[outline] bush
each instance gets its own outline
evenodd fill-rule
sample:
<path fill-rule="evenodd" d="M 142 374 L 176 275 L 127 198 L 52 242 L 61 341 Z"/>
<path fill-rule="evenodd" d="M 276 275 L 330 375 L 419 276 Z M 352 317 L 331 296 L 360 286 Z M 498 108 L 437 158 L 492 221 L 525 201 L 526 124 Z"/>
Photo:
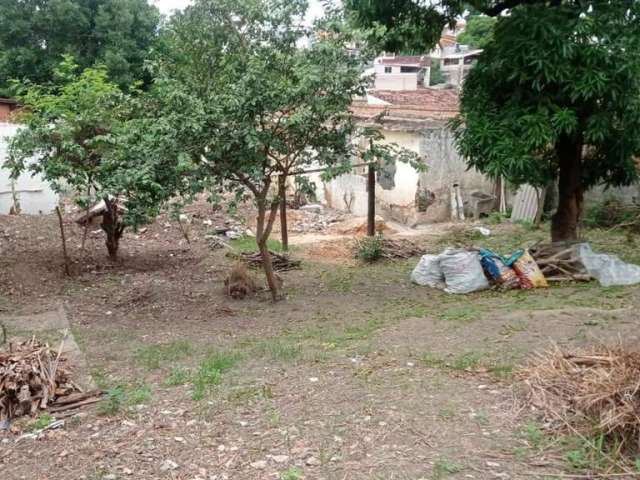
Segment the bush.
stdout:
<path fill-rule="evenodd" d="M 373 237 L 366 237 L 359 241 L 356 257 L 357 258 L 367 262 L 374 262 L 382 258 L 383 252 L 383 239 L 382 235 L 377 235 Z"/>
<path fill-rule="evenodd" d="M 640 207 L 635 205 L 627 205 L 615 198 L 609 198 L 595 204 L 588 209 L 584 217 L 584 222 L 585 226 L 593 228 L 610 228 L 618 226 L 630 229 L 640 233 Z"/>

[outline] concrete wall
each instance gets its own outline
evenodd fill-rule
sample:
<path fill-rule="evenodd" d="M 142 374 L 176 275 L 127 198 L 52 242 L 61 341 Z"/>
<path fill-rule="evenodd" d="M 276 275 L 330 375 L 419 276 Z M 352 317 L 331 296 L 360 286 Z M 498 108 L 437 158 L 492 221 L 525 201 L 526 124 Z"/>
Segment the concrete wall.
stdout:
<path fill-rule="evenodd" d="M 591 189 L 585 195 L 585 208 L 610 198 L 614 198 L 628 205 L 640 205 L 640 182 L 633 185 L 625 187 L 607 188 L 599 186 Z"/>
<path fill-rule="evenodd" d="M 14 204 L 12 190 L 15 191 L 19 201 L 21 213 L 30 214 L 46 214 L 52 212 L 58 203 L 58 196 L 53 192 L 48 184 L 39 176 L 32 177 L 30 173 L 23 173 L 18 179 L 14 180 L 10 179 L 10 172 L 2 167 L 7 158 L 7 148 L 10 137 L 13 136 L 19 127 L 14 124 L 0 123 L 0 214 L 8 214 L 11 208 Z"/>
<path fill-rule="evenodd" d="M 458 183 L 461 187 L 463 198 L 467 198 L 471 192 L 477 190 L 487 193 L 492 193 L 493 183 L 483 175 L 474 170 L 467 171 L 467 165 L 454 148 L 452 132 L 442 126 L 417 132 L 384 130 L 384 143 L 394 143 L 422 155 L 428 167 L 428 172 L 419 172 L 408 164 L 397 162 L 391 168 L 393 175 L 392 185 L 388 182 L 382 182 L 379 173 L 376 185 L 377 212 L 386 218 L 410 225 L 439 221 L 447 221 L 450 217 L 450 194 L 453 184 Z M 352 201 L 351 212 L 357 215 L 365 215 L 367 210 L 366 173 L 364 168 L 325 184 L 318 200 L 331 207 L 346 211 L 345 200 Z M 418 186 L 433 194 L 433 200 L 425 212 L 418 212 L 415 203 Z M 322 184 L 319 179 L 314 178 L 318 185 Z"/>
<path fill-rule="evenodd" d="M 396 91 L 407 90 L 416 90 L 418 86 L 418 73 L 387 74 L 383 73 L 384 74 L 376 74 L 375 81 L 375 90 L 392 90 Z"/>

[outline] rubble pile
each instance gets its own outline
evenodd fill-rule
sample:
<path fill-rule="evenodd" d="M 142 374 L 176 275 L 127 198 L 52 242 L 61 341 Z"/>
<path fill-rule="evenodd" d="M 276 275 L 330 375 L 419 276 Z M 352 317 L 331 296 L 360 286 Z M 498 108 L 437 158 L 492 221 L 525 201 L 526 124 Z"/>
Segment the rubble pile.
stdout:
<path fill-rule="evenodd" d="M 336 211 L 327 211 L 322 205 L 316 204 L 301 206 L 298 210 L 288 212 L 293 217 L 289 229 L 293 233 L 324 232 L 332 226 L 344 220 L 347 214 Z"/>

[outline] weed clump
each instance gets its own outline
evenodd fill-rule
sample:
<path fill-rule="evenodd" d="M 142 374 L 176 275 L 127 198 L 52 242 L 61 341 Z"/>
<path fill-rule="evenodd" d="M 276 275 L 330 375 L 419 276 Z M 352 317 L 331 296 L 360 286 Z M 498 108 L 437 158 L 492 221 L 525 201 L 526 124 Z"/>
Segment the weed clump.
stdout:
<path fill-rule="evenodd" d="M 356 254 L 356 258 L 357 258 L 366 262 L 374 262 L 380 260 L 383 256 L 384 243 L 382 235 L 378 235 L 371 237 L 366 237 L 359 241 Z"/>

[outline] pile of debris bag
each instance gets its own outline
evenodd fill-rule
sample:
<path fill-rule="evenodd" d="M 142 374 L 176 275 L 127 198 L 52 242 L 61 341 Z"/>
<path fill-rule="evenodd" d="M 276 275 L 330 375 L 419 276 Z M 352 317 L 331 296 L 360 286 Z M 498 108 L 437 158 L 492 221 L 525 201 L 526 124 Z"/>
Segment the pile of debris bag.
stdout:
<path fill-rule="evenodd" d="M 596 279 L 604 286 L 640 284 L 640 266 L 626 263 L 613 255 L 594 253 L 588 243 L 577 243 L 572 245 L 562 244 L 543 245 L 517 251 L 509 257 L 504 257 L 486 248 L 474 249 L 459 249 L 449 248 L 437 255 L 429 254 L 423 255 L 411 274 L 411 280 L 419 285 L 443 289 L 446 293 L 464 294 L 489 288 L 493 286 L 504 289 L 526 289 L 547 287 L 549 282 L 566 281 L 582 281 Z"/>

